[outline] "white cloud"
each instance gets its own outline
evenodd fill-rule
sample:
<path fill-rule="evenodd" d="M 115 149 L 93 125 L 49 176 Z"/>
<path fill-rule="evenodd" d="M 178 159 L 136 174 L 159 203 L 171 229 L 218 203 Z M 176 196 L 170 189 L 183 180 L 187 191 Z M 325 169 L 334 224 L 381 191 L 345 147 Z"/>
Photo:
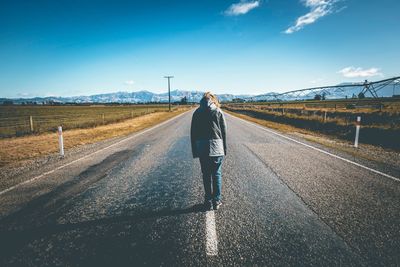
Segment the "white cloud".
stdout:
<path fill-rule="evenodd" d="M 133 85 L 134 83 L 134 81 L 133 80 L 130 80 L 123 82 L 127 85 Z"/>
<path fill-rule="evenodd" d="M 297 19 L 295 24 L 284 31 L 286 34 L 290 34 L 300 30 L 304 28 L 307 25 L 311 24 L 315 22 L 319 19 L 333 12 L 334 6 L 334 4 L 339 0 L 301 0 L 305 6 L 311 8 L 310 12 L 298 18 Z"/>
<path fill-rule="evenodd" d="M 319 79 L 311 80 L 310 83 L 313 84 L 317 84 L 322 82 L 323 81 L 325 80 L 321 78 L 317 78 Z"/>
<path fill-rule="evenodd" d="M 359 67 L 354 67 L 350 66 L 352 67 L 347 67 L 337 72 L 341 74 L 345 77 L 349 78 L 366 77 L 381 76 L 382 78 L 383 74 L 380 72 L 380 69 L 376 68 L 363 69 Z"/>
<path fill-rule="evenodd" d="M 242 15 L 247 13 L 253 9 L 259 7 L 260 3 L 260 1 L 259 0 L 253 1 L 245 1 L 243 0 L 238 3 L 234 4 L 232 4 L 225 12 L 225 14 L 231 16 L 235 16 Z"/>

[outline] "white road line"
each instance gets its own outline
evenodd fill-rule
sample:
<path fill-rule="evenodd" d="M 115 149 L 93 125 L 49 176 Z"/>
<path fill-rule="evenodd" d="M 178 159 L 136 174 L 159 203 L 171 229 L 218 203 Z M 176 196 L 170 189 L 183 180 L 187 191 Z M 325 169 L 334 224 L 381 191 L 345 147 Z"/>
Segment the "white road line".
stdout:
<path fill-rule="evenodd" d="M 51 170 L 35 177 L 6 189 L 2 191 L 0 191 L 0 196 L 21 186 L 27 184 L 44 177 L 58 170 L 59 170 L 76 163 L 80 161 L 90 157 L 105 150 L 118 145 L 122 143 L 137 137 L 145 133 L 155 129 L 169 122 L 178 118 L 191 111 L 192 110 L 189 110 L 179 115 L 165 121 L 152 127 L 130 136 L 117 142 L 113 144 L 96 151 L 78 159 L 72 161 L 64 165 L 58 167 L 53 170 Z"/>
<path fill-rule="evenodd" d="M 214 211 L 207 211 L 206 214 L 206 254 L 209 256 L 217 256 L 218 254 L 218 242 L 216 228 L 215 219 L 215 215 Z"/>
<path fill-rule="evenodd" d="M 301 145 L 305 146 L 312 149 L 325 154 L 341 160 L 354 165 L 362 168 L 375 173 L 391 179 L 395 181 L 400 182 L 400 178 L 395 177 L 390 175 L 371 168 L 355 162 L 339 156 L 326 151 L 310 145 L 299 141 L 284 135 L 280 134 L 265 127 L 260 126 L 256 124 L 234 116 L 229 114 L 229 116 L 231 116 L 235 118 L 243 121 L 251 125 L 268 132 Z"/>

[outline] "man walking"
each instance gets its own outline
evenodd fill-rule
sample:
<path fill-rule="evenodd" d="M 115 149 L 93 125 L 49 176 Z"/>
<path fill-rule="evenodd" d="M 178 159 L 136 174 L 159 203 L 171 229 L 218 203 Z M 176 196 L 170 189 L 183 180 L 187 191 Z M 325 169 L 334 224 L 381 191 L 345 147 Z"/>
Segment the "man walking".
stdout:
<path fill-rule="evenodd" d="M 210 92 L 206 92 L 200 102 L 200 106 L 193 114 L 191 126 L 191 142 L 193 157 L 195 158 L 199 158 L 200 161 L 205 193 L 205 198 L 204 205 L 207 210 L 218 209 L 221 205 L 222 171 L 221 169 L 223 160 L 226 153 L 226 122 L 218 100 L 216 96 Z"/>

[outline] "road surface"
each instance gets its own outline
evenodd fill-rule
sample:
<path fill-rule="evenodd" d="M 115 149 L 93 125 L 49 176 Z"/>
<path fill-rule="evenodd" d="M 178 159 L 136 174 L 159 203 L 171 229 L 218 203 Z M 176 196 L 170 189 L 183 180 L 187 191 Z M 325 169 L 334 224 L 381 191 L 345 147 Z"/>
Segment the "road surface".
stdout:
<path fill-rule="evenodd" d="M 294 142 L 247 122 L 226 114 L 228 129 L 228 152 L 223 165 L 223 205 L 220 210 L 207 212 L 202 211 L 203 192 L 199 162 L 191 157 L 189 133 L 192 110 L 142 134 L 133 136 L 81 159 L 60 164 L 42 171 L 42 175 L 32 174 L 33 180 L 0 194 L 0 266 L 50 266 L 65 265 L 138 266 L 142 265 L 209 266 L 301 266 L 400 266 L 400 182 L 304 145 L 307 141 Z M 398 178 L 399 170 L 389 170 L 370 165 L 368 166 Z M 368 162 L 362 162 L 367 168 Z"/>

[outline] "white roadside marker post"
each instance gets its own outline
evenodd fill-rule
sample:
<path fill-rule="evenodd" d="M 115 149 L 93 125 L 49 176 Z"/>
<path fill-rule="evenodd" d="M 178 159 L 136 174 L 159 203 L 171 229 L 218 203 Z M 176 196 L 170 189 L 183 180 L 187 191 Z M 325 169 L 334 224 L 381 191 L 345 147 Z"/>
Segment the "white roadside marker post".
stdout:
<path fill-rule="evenodd" d="M 32 134 L 34 131 L 33 121 L 33 117 L 31 116 L 29 116 L 30 122 L 30 130 Z"/>
<path fill-rule="evenodd" d="M 356 127 L 356 131 L 355 140 L 354 147 L 357 148 L 358 148 L 359 136 L 361 121 L 361 116 L 357 116 Z"/>
<path fill-rule="evenodd" d="M 63 139 L 62 130 L 62 126 L 58 126 L 58 134 L 59 148 L 60 156 L 63 157 L 64 157 L 64 150 Z"/>

